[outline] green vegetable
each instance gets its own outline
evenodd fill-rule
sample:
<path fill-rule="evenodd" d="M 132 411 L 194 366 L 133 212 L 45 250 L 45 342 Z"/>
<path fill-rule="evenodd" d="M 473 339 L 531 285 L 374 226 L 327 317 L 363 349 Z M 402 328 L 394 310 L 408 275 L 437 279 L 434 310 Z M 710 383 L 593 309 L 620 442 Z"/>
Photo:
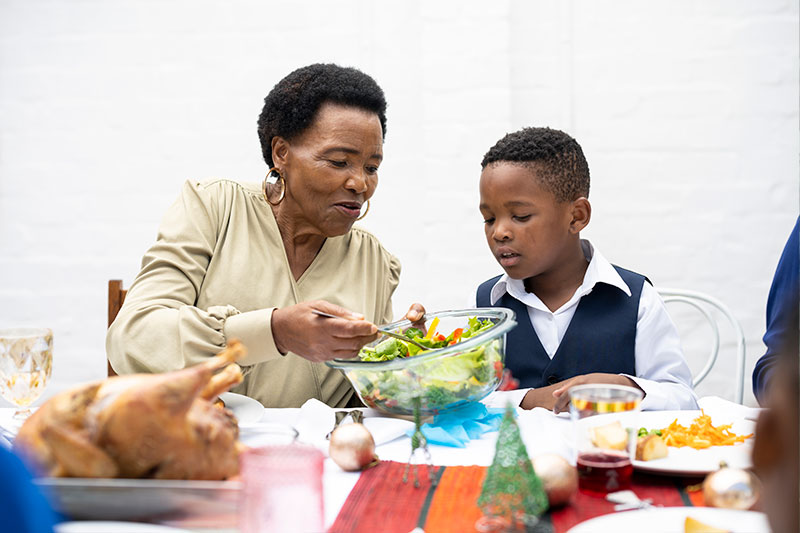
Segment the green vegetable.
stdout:
<path fill-rule="evenodd" d="M 374 348 L 368 347 L 363 347 L 359 354 L 362 360 L 367 361 L 386 361 L 394 359 L 397 357 L 404 357 L 408 355 L 408 347 L 405 343 L 394 338 L 389 338 L 377 344 Z"/>
<path fill-rule="evenodd" d="M 450 356 L 431 360 L 421 360 L 417 363 L 410 362 L 403 369 L 387 370 L 371 370 L 367 368 L 349 371 L 349 374 L 364 401 L 372 407 L 380 407 L 388 412 L 406 413 L 417 397 L 421 399 L 422 407 L 430 412 L 449 406 L 456 402 L 480 399 L 493 390 L 502 372 L 501 355 L 499 351 L 501 341 L 493 339 L 467 351 Z M 406 330 L 405 335 L 432 349 L 442 348 L 453 342 L 457 344 L 493 327 L 493 321 L 470 318 L 466 328 L 457 328 L 447 337 L 438 334 L 426 339 L 416 327 Z M 387 361 L 399 357 L 410 357 L 426 352 L 401 340 L 387 339 L 372 347 L 364 347 L 359 354 L 363 361 Z"/>
<path fill-rule="evenodd" d="M 424 335 L 423 331 L 417 328 L 411 327 L 404 331 L 404 335 L 409 338 L 414 340 L 417 336 L 421 338 L 425 336 Z"/>
<path fill-rule="evenodd" d="M 425 396 L 428 405 L 445 406 L 451 404 L 459 399 L 455 392 L 442 387 L 431 387 L 426 391 Z"/>
<path fill-rule="evenodd" d="M 410 339 L 414 340 L 432 350 L 443 348 L 474 336 L 493 327 L 494 323 L 490 320 L 481 320 L 472 316 L 468 321 L 467 329 L 458 328 L 446 337 L 442 335 L 425 336 L 421 330 L 413 327 L 405 330 L 404 335 Z M 400 357 L 412 357 L 424 352 L 420 347 L 390 337 L 374 347 L 364 346 L 358 354 L 362 361 L 378 362 L 391 360 Z"/>
<path fill-rule="evenodd" d="M 462 338 L 469 338 L 481 333 L 486 330 L 490 329 L 494 325 L 491 321 L 487 319 L 482 321 L 475 317 L 468 318 L 469 326 L 462 334 Z"/>
<path fill-rule="evenodd" d="M 640 427 L 637 434 L 638 437 L 645 437 L 649 435 L 653 435 L 662 436 L 662 430 L 660 429 L 646 430 L 648 429 L 644 427 Z"/>

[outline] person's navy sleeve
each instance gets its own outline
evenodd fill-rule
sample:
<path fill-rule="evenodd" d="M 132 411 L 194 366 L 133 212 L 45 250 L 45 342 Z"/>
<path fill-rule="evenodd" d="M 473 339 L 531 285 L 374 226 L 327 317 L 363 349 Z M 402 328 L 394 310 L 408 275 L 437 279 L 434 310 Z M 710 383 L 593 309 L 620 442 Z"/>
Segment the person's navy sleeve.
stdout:
<path fill-rule="evenodd" d="M 17 533 L 52 533 L 54 525 L 58 518 L 43 495 L 32 482 L 30 474 L 20 459 L 0 445 L 0 530 Z"/>
<path fill-rule="evenodd" d="M 797 233 L 800 225 L 799 217 L 785 247 L 777 267 L 767 301 L 767 328 L 763 340 L 766 346 L 766 352 L 756 363 L 752 377 L 754 394 L 760 403 L 764 400 L 764 394 L 766 390 L 772 373 L 777 363 L 777 356 L 787 335 L 790 320 L 800 304 L 800 238 Z"/>

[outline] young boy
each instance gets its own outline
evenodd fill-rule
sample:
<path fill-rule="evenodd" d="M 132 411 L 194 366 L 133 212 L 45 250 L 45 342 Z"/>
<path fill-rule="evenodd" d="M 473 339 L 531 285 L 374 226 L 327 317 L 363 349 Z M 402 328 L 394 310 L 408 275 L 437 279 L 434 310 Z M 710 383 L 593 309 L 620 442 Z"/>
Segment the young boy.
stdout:
<path fill-rule="evenodd" d="M 679 337 L 657 292 L 644 276 L 612 265 L 586 240 L 580 239 L 580 231 L 588 225 L 591 217 L 588 164 L 578 143 L 564 132 L 547 128 L 527 128 L 504 136 L 484 155 L 480 185 L 480 210 L 485 222 L 485 233 L 490 249 L 506 273 L 482 283 L 477 290 L 477 305 L 505 307 L 515 310 L 518 326 L 507 335 L 506 364 L 522 388 L 505 397 L 524 408 L 544 407 L 558 412 L 568 408 L 567 388 L 578 384 L 604 383 L 639 387 L 645 394 L 642 409 L 697 409 L 696 397 L 691 386 L 691 374 L 681 352 Z"/>

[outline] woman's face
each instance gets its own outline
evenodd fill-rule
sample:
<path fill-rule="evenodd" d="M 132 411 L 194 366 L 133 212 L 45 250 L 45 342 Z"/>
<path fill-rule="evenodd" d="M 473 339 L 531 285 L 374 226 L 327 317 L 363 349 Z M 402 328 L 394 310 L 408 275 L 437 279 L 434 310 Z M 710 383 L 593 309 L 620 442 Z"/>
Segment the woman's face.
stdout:
<path fill-rule="evenodd" d="M 290 141 L 277 137 L 272 141 L 274 163 L 282 172 L 286 181 L 286 198 L 278 208 L 292 218 L 296 231 L 316 233 L 329 237 L 345 234 L 365 209 L 367 200 L 373 195 L 378 183 L 378 168 L 382 160 L 383 135 L 378 115 L 358 108 L 325 102 L 320 108 L 313 123 L 301 134 Z"/>

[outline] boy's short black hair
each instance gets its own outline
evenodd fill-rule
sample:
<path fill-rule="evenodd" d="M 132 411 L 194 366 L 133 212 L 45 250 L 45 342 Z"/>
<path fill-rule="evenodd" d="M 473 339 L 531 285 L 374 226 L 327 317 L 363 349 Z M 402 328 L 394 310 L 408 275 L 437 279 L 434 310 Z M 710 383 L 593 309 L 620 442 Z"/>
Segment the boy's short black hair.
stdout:
<path fill-rule="evenodd" d="M 386 132 L 386 102 L 383 91 L 373 78 L 357 69 L 330 64 L 314 64 L 295 70 L 278 82 L 265 98 L 263 108 L 258 120 L 258 133 L 264 159 L 269 167 L 273 166 L 271 142 L 273 137 L 279 136 L 289 140 L 305 131 L 312 123 L 321 105 L 326 102 L 331 102 L 355 107 L 376 113 L 380 120 L 383 136 Z"/>
<path fill-rule="evenodd" d="M 590 179 L 588 164 L 580 146 L 574 138 L 559 130 L 544 128 L 529 127 L 507 135 L 498 141 L 485 155 L 481 164 L 483 169 L 494 163 L 505 162 L 528 164 L 535 167 L 542 184 L 553 193 L 559 202 L 571 201 L 589 195 Z"/>

